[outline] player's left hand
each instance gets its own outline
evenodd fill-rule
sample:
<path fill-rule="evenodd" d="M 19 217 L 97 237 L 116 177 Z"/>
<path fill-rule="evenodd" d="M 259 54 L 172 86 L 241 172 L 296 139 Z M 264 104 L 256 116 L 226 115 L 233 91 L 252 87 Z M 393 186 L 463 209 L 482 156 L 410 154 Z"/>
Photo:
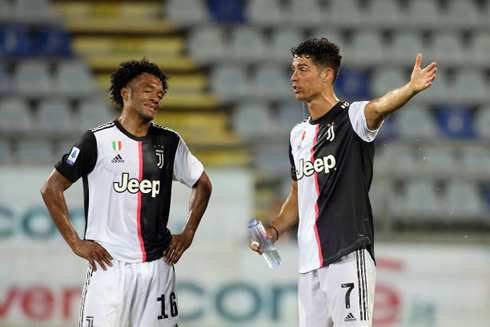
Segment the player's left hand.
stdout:
<path fill-rule="evenodd" d="M 164 256 L 164 260 L 167 264 L 172 265 L 178 262 L 185 250 L 191 245 L 193 238 L 193 233 L 184 231 L 180 233 L 173 235 L 170 243 L 166 250 L 163 252 Z"/>
<path fill-rule="evenodd" d="M 412 71 L 410 84 L 412 89 L 415 93 L 419 93 L 432 85 L 432 83 L 436 77 L 437 68 L 436 66 L 436 62 L 433 62 L 426 67 L 422 69 L 421 66 L 422 59 L 422 55 L 419 53 L 417 56 L 413 71 Z"/>

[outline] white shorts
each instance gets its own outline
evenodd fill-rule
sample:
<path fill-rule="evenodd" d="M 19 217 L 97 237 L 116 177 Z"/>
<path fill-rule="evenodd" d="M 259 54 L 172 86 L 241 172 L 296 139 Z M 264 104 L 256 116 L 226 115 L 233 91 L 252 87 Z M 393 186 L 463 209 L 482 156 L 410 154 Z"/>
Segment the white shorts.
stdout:
<path fill-rule="evenodd" d="M 298 283 L 299 313 L 300 327 L 328 327 L 332 326 L 365 327 L 371 327 L 375 287 L 375 264 L 367 250 L 361 249 L 344 256 L 338 261 L 328 266 L 305 273 L 300 273 Z"/>
<path fill-rule="evenodd" d="M 167 264 L 161 259 L 143 263 L 127 263 L 116 260 L 112 261 L 113 266 L 104 271 L 99 265 L 94 273 L 89 265 L 85 284 L 82 294 L 80 309 L 79 327 L 177 327 L 179 320 L 174 267 Z"/>

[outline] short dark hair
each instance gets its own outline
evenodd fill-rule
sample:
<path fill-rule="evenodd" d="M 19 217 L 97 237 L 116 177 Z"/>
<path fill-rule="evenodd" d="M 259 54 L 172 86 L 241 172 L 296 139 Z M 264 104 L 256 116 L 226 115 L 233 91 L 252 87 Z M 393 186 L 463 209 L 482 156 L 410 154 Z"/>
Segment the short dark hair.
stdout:
<path fill-rule="evenodd" d="M 324 68 L 331 68 L 334 72 L 334 82 L 336 81 L 339 71 L 342 56 L 340 55 L 340 51 L 339 47 L 335 44 L 331 42 L 326 38 L 314 38 L 303 42 L 298 45 L 297 47 L 293 47 L 291 50 L 293 57 L 299 57 L 304 56 L 312 59 L 313 64 L 319 66 L 323 69 Z"/>
<path fill-rule="evenodd" d="M 168 78 L 156 64 L 150 62 L 144 57 L 141 61 L 134 60 L 121 63 L 119 68 L 111 75 L 111 86 L 109 90 L 111 95 L 111 99 L 115 104 L 121 108 L 123 107 L 123 100 L 120 93 L 122 88 L 126 87 L 133 80 L 143 73 L 148 73 L 154 75 L 162 82 L 164 94 L 168 88 L 168 84 L 167 82 Z"/>

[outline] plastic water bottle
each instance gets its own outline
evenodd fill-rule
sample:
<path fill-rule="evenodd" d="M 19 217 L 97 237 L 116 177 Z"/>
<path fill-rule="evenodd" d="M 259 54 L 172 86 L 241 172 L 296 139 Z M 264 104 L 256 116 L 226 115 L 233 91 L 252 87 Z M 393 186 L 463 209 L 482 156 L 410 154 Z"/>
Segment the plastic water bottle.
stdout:
<path fill-rule="evenodd" d="M 251 219 L 249 223 L 248 229 L 253 239 L 259 243 L 259 248 L 263 250 L 263 256 L 270 268 L 274 268 L 280 265 L 282 261 L 278 252 L 275 246 L 269 238 L 265 228 L 261 222 L 254 219 Z"/>

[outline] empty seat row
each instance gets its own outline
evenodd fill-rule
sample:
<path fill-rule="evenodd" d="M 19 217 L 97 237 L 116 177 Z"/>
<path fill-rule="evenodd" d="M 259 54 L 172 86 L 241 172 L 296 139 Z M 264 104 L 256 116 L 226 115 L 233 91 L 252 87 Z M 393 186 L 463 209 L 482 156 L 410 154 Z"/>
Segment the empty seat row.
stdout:
<path fill-rule="evenodd" d="M 347 40 L 339 30 L 322 27 L 314 30 L 309 33 L 303 33 L 302 29 L 286 28 L 275 28 L 269 35 L 259 28 L 242 26 L 231 29 L 226 29 L 216 26 L 199 27 L 191 30 L 188 39 L 189 51 L 196 60 L 202 64 L 217 63 L 227 60 L 232 60 L 240 62 L 276 61 L 284 63 L 290 63 L 292 59 L 290 49 L 310 37 L 325 37 L 339 45 L 344 56 L 344 62 L 360 65 L 385 64 L 396 64 L 409 65 L 413 63 L 418 52 L 423 53 L 426 60 L 435 61 L 447 64 L 466 64 L 488 67 L 489 63 L 485 54 L 490 50 L 490 33 L 486 31 L 476 33 L 470 38 L 461 34 L 442 31 L 432 35 L 431 40 L 426 41 L 424 35 L 418 32 L 408 31 L 394 33 L 390 39 L 386 40 L 383 35 L 375 31 L 359 31 L 355 33 Z"/>
<path fill-rule="evenodd" d="M 481 2 L 473 0 L 466 1 L 454 0 L 448 0 L 446 6 L 441 6 L 442 2 L 438 1 L 413 0 L 408 2 L 400 1 L 373 0 L 369 1 L 351 0 L 331 0 L 326 2 L 318 0 L 310 0 L 285 2 L 280 0 L 263 1 L 259 0 L 248 0 L 246 11 L 248 21 L 255 24 L 269 26 L 275 26 L 293 23 L 298 26 L 317 26 L 323 24 L 335 25 L 340 23 L 346 26 L 357 27 L 368 26 L 389 26 L 394 27 L 407 26 L 427 28 L 434 28 L 441 25 L 463 28 L 473 27 L 479 25 L 486 25 L 488 22 L 486 18 L 490 9 L 488 5 L 480 6 Z"/>
<path fill-rule="evenodd" d="M 81 97 L 93 94 L 96 90 L 92 75 L 89 69 L 83 62 L 71 60 L 66 60 L 58 63 L 52 74 L 50 66 L 47 62 L 26 60 L 18 63 L 14 72 L 9 72 L 8 67 L 0 65 L 0 93 L 3 89 L 3 94 L 17 94 L 28 97 L 36 97 L 54 95 L 61 95 L 69 97 Z"/>
<path fill-rule="evenodd" d="M 490 150 L 483 145 L 473 144 L 470 143 L 463 146 L 453 146 L 446 144 L 442 144 L 434 145 L 416 142 L 415 147 L 408 146 L 401 144 L 391 144 L 386 147 L 378 146 L 378 152 L 375 161 L 375 170 L 379 172 L 391 174 L 395 176 L 404 177 L 416 176 L 426 178 L 442 178 L 449 177 L 465 178 L 470 180 L 490 178 Z"/>
<path fill-rule="evenodd" d="M 114 119 L 114 114 L 105 101 L 96 99 L 89 99 L 80 103 L 77 110 L 73 110 L 71 104 L 67 101 L 56 99 L 52 99 L 41 101 L 35 110 L 31 110 L 30 104 L 25 100 L 21 98 L 4 98 L 0 100 L 0 130 L 5 135 L 14 135 L 18 136 L 42 134 L 54 135 L 66 135 L 75 131 L 79 132 L 86 129 L 95 127 L 103 123 Z"/>
<path fill-rule="evenodd" d="M 71 39 L 68 33 L 61 28 L 54 26 L 41 26 L 31 31 L 27 26 L 11 25 L 0 26 L 0 56 L 9 59 L 20 59 L 28 57 L 71 57 L 73 54 L 71 46 Z"/>
<path fill-rule="evenodd" d="M 38 23 L 48 23 L 53 20 L 54 17 L 51 11 L 51 0 L 0 0 L 0 22 L 11 22 L 13 21 L 27 24 Z"/>

